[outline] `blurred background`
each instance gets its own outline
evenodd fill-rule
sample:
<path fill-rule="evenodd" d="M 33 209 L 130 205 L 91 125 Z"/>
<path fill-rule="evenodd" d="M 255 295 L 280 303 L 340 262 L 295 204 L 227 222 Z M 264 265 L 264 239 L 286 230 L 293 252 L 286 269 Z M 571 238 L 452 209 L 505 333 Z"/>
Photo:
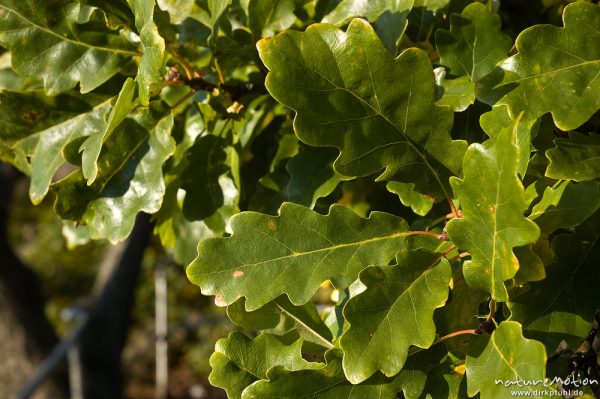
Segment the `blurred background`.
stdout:
<path fill-rule="evenodd" d="M 7 166 L 0 164 L 0 318 L 0 397 L 7 397 L 24 389 L 41 365 L 45 355 L 81 323 L 81 315 L 92 312 L 93 305 L 127 248 L 131 250 L 131 242 L 116 247 L 102 241 L 93 241 L 70 249 L 62 232 L 64 223 L 53 213 L 51 198 L 38 206 L 33 206 L 28 196 L 29 179 Z M 116 307 L 109 301 L 107 314 L 112 317 L 120 313 L 125 316 L 110 321 L 111 331 L 103 332 L 101 327 L 94 329 L 101 336 L 80 337 L 79 357 L 96 368 L 118 374 L 126 398 L 226 398 L 224 391 L 210 387 L 207 378 L 210 371 L 209 358 L 218 339 L 224 337 L 235 328 L 227 319 L 224 309 L 215 306 L 211 298 L 202 296 L 198 288 L 187 280 L 184 267 L 175 263 L 164 251 L 145 220 L 138 220 L 137 233 L 143 232 L 132 238 L 141 241 L 137 251 L 142 256 L 128 256 L 125 272 L 138 273 L 137 285 L 133 280 L 134 290 L 127 286 L 128 278 L 120 278 L 121 286 L 113 287 L 122 294 L 133 293 L 133 302 L 124 297 Z M 157 387 L 155 343 L 165 337 L 157 337 L 155 322 L 155 291 L 157 271 L 166 278 L 158 278 L 159 285 L 167 283 L 166 297 L 168 332 L 167 360 L 167 387 Z M 49 379 L 34 392 L 33 398 L 69 398 L 69 366 L 63 358 Z M 114 352 L 112 365 L 93 352 L 107 353 Z M 104 384 L 103 380 L 115 375 L 103 375 L 101 370 L 92 378 Z M 131 319 L 126 316 L 130 307 Z M 139 270 L 135 271 L 138 258 Z"/>

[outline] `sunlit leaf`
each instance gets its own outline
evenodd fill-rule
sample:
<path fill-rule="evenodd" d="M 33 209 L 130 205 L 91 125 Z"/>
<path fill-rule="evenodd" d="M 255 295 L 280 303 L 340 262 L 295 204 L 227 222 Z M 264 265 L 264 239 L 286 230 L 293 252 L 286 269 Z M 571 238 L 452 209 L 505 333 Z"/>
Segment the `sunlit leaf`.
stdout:
<path fill-rule="evenodd" d="M 413 190 L 414 184 L 395 182 L 389 182 L 386 186 L 387 189 L 398 196 L 403 205 L 410 207 L 417 215 L 425 216 L 430 211 L 433 206 L 433 198 L 418 193 Z"/>
<path fill-rule="evenodd" d="M 565 131 L 577 128 L 593 115 L 600 107 L 600 30 L 591 27 L 600 27 L 600 8 L 595 3 L 577 2 L 567 6 L 563 13 L 564 29 L 553 25 L 539 25 L 523 31 L 516 40 L 517 54 L 504 61 L 501 66 L 506 75 L 496 90 L 503 95 L 497 103 L 508 105 L 513 118 L 521 112 L 525 113 L 525 119 L 536 119 L 546 113 L 551 112 L 556 126 Z"/>
<path fill-rule="evenodd" d="M 524 217 L 523 213 L 527 208 L 523 186 L 517 175 L 519 164 L 519 153 L 516 141 L 516 133 L 519 121 L 515 121 L 501 130 L 495 138 L 487 141 L 483 144 L 471 144 L 465 156 L 463 167 L 464 173 L 462 179 L 452 178 L 452 185 L 462 207 L 462 218 L 451 220 L 447 225 L 448 234 L 452 241 L 462 249 L 469 252 L 471 259 L 464 263 L 463 268 L 465 279 L 471 287 L 489 292 L 496 301 L 508 301 L 508 295 L 504 282 L 515 275 L 519 267 L 517 259 L 514 255 L 513 248 L 535 242 L 540 234 L 539 228 L 531 221 Z"/>
<path fill-rule="evenodd" d="M 323 281 L 330 279 L 340 288 L 344 288 L 354 281 L 362 269 L 370 264 L 386 264 L 392 259 L 400 244 L 410 235 L 405 222 L 396 216 L 374 211 L 368 219 L 361 218 L 349 209 L 339 205 L 332 206 L 328 215 L 320 215 L 310 209 L 290 203 L 284 203 L 277 217 L 251 212 L 244 212 L 231 218 L 232 237 L 205 240 L 198 245 L 199 256 L 187 269 L 188 278 L 200 287 L 205 295 L 216 295 L 218 304 L 229 305 L 240 297 L 246 297 L 246 310 L 254 310 L 285 293 L 294 305 L 301 305 L 307 302 Z"/>
<path fill-rule="evenodd" d="M 542 383 L 534 385 L 537 381 L 543 382 L 545 377 L 546 350 L 542 344 L 533 340 L 524 338 L 520 324 L 512 321 L 505 321 L 490 335 L 482 335 L 473 339 L 466 361 L 466 371 L 468 392 L 469 396 L 473 396 L 479 392 L 482 397 L 497 398 L 512 397 L 514 392 L 521 392 L 536 397 L 536 392 L 547 390 Z M 530 382 L 526 385 L 518 386 L 514 381 Z"/>
<path fill-rule="evenodd" d="M 16 0 L 1 0 L 0 5 L 0 45 L 12 50 L 12 64 L 15 71 L 24 76 L 43 78 L 45 88 L 48 93 L 54 95 L 68 90 L 80 83 L 81 93 L 87 93 L 101 85 L 118 72 L 125 59 L 137 55 L 135 48 L 119 35 L 119 31 L 112 31 L 106 27 L 102 30 L 103 35 L 86 35 L 86 25 L 67 20 L 69 14 L 86 15 L 88 20 L 101 11 L 76 3 L 65 4 L 63 0 L 50 0 L 39 2 Z"/>
<path fill-rule="evenodd" d="M 520 118 L 514 121 L 510 117 L 507 106 L 495 106 L 491 111 L 481 115 L 480 120 L 481 127 L 489 137 L 495 140 L 502 130 L 508 126 L 514 124 L 516 144 L 518 148 L 518 155 L 519 163 L 518 172 L 520 176 L 525 176 L 530 160 L 532 149 L 532 138 L 537 131 L 539 126 L 538 122 L 534 120 L 528 120 Z"/>
<path fill-rule="evenodd" d="M 154 13 L 155 2 L 146 0 L 127 0 L 129 5 L 133 11 L 135 16 L 135 24 L 143 46 L 143 54 L 140 61 L 139 70 L 136 80 L 138 84 L 140 103 L 145 106 L 149 105 L 149 100 L 151 95 L 160 88 L 164 80 L 166 58 L 165 57 L 165 41 L 160 35 L 153 19 Z"/>
<path fill-rule="evenodd" d="M 105 152 L 101 154 L 98 163 L 98 176 L 92 185 L 88 187 L 81 170 L 76 171 L 53 186 L 57 195 L 56 210 L 62 218 L 79 221 L 88 226 L 92 238 L 108 238 L 112 243 L 125 239 L 132 230 L 137 213 L 143 211 L 151 214 L 157 212 L 160 208 L 165 190 L 162 169 L 163 162 L 174 153 L 175 147 L 170 134 L 173 124 L 173 116 L 169 115 L 157 121 L 147 121 L 148 116 L 143 116 L 137 121 L 131 118 L 126 119 L 105 144 Z"/>
<path fill-rule="evenodd" d="M 110 112 L 105 128 L 88 136 L 79 149 L 82 153 L 81 158 L 83 176 L 87 179 L 87 184 L 91 185 L 95 179 L 98 173 L 97 162 L 103 143 L 125 118 L 133 108 L 133 99 L 135 88 L 135 81 L 129 77 L 125 83 L 117 98 L 115 103 Z"/>

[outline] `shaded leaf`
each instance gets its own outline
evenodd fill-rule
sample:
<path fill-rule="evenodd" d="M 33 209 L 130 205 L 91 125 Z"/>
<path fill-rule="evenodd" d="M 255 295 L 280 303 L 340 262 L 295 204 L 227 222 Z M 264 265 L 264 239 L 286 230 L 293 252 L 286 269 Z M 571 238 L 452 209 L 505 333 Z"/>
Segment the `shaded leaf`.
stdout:
<path fill-rule="evenodd" d="M 101 11 L 75 3 L 69 3 L 63 0 L 50 0 L 39 2 L 16 0 L 0 0 L 0 45 L 11 50 L 13 67 L 21 76 L 40 77 L 44 80 L 44 87 L 48 94 L 54 95 L 68 90 L 80 83 L 81 93 L 87 93 L 101 85 L 118 72 L 124 60 L 137 54 L 125 40 L 119 36 L 119 32 L 104 28 L 101 35 L 85 35 L 85 25 L 79 26 L 66 19 L 69 13 L 86 15 L 90 18 Z M 74 8 L 79 8 L 79 12 L 75 12 Z"/>
<path fill-rule="evenodd" d="M 131 233 L 137 212 L 156 213 L 161 206 L 165 188 L 162 171 L 162 163 L 174 153 L 175 146 L 170 134 L 174 122 L 171 114 L 157 121 L 148 121 L 148 116 L 140 115 L 137 121 L 131 118 L 127 118 L 105 144 L 105 152 L 101 153 L 98 162 L 98 176 L 94 183 L 88 187 L 81 171 L 76 171 L 53 186 L 53 190 L 57 193 L 56 211 L 62 218 L 79 221 L 88 226 L 92 239 L 106 238 L 113 243 L 124 239 Z"/>
<path fill-rule="evenodd" d="M 159 235 L 162 245 L 171 252 L 176 262 L 182 265 L 188 265 L 197 255 L 197 243 L 201 240 L 221 235 L 223 232 L 215 232 L 208 228 L 203 221 L 190 222 L 184 217 L 182 209 L 182 197 L 183 192 L 179 190 L 180 176 L 180 170 L 175 169 L 166 173 L 164 177 L 166 187 L 162 205 L 156 216 L 156 221 L 154 231 L 155 234 Z M 181 145 L 176 148 L 179 150 Z"/>
<path fill-rule="evenodd" d="M 38 141 L 38 133 L 68 120 L 79 116 L 91 110 L 92 106 L 78 96 L 69 94 L 63 94 L 55 96 L 47 96 L 41 90 L 25 93 L 0 90 L 0 142 L 15 152 L 22 148 L 28 156 L 32 155 L 33 148 Z"/>
<path fill-rule="evenodd" d="M 226 15 L 225 13 L 231 4 L 231 0 L 207 0 L 208 10 L 209 14 L 210 14 L 208 27 L 209 26 L 211 30 L 211 34 L 208 38 L 209 45 L 214 46 L 217 38 L 219 29 L 219 25 L 221 21 Z"/>
<path fill-rule="evenodd" d="M 164 79 L 166 58 L 165 57 L 165 41 L 160 35 L 157 27 L 153 19 L 154 13 L 155 1 L 141 0 L 127 0 L 135 16 L 135 24 L 143 46 L 143 54 L 140 61 L 138 75 L 136 78 L 139 90 L 139 98 L 142 105 L 147 106 L 151 95 L 162 87 Z"/>
<path fill-rule="evenodd" d="M 571 179 L 577 181 L 583 181 L 595 179 L 600 177 L 600 136 L 594 134 L 588 135 L 576 132 L 569 132 L 569 139 L 562 139 L 558 138 L 554 140 L 556 147 L 546 151 L 546 156 L 550 162 L 546 171 L 546 176 L 556 179 Z"/>
<path fill-rule="evenodd" d="M 410 183 L 392 182 L 388 182 L 386 186 L 387 190 L 397 195 L 402 203 L 404 205 L 409 207 L 417 214 L 424 217 L 431 209 L 433 207 L 434 199 L 425 195 L 417 193 L 413 190 L 414 184 Z"/>
<path fill-rule="evenodd" d="M 297 18 L 294 13 L 298 0 L 250 0 L 248 7 L 248 25 L 251 31 L 259 38 L 269 36 L 286 29 L 293 25 Z"/>
<path fill-rule="evenodd" d="M 186 154 L 187 164 L 181 175 L 181 188 L 187 191 L 183 204 L 183 212 L 188 221 L 201 220 L 215 213 L 224 203 L 224 196 L 219 181 L 220 176 L 227 172 L 228 168 L 225 162 L 227 157 L 225 150 L 225 142 L 222 138 L 209 134 L 198 138 Z"/>
<path fill-rule="evenodd" d="M 204 221 L 188 221 L 183 214 L 183 203 L 186 193 L 180 189 L 182 172 L 188 165 L 186 157 L 187 152 L 194 144 L 197 137 L 205 132 L 208 128 L 195 108 L 189 108 L 186 114 L 186 120 L 183 131 L 183 136 L 178 143 L 173 158 L 172 167 L 166 169 L 164 177 L 166 189 L 160 211 L 156 214 L 155 233 L 159 235 L 162 245 L 170 249 L 177 263 L 188 265 L 197 255 L 197 245 L 199 241 L 211 237 L 220 236 L 224 233 L 224 229 L 218 229 L 214 231 L 208 227 Z M 222 201 L 228 205 L 231 199 L 224 196 Z M 173 135 L 178 135 L 176 130 Z"/>
<path fill-rule="evenodd" d="M 547 187 L 540 202 L 535 205 L 529 218 L 535 221 L 542 231 L 546 233 L 550 233 L 559 228 L 572 228 L 582 223 L 600 208 L 600 183 L 593 181 L 578 183 L 568 181 L 561 184 L 558 188 Z"/>
<path fill-rule="evenodd" d="M 486 398 L 501 398 L 514 396 L 513 392 L 530 392 L 527 396 L 538 397 L 535 391 L 545 390 L 543 384 L 520 386 L 510 383 L 514 381 L 528 382 L 543 381 L 545 376 L 546 351 L 542 344 L 533 340 L 524 338 L 520 324 L 512 321 L 505 321 L 490 335 L 481 335 L 473 339 L 466 361 L 467 386 L 469 397 L 479 393 Z M 510 386 L 505 386 L 504 382 L 508 382 Z M 502 384 L 495 381 L 501 380 Z"/>
<path fill-rule="evenodd" d="M 310 342 L 329 349 L 333 346 L 331 342 L 333 338 L 331 332 L 321 319 L 314 304 L 310 302 L 301 306 L 293 306 L 285 296 L 281 296 L 273 301 L 258 309 L 250 312 L 245 310 L 245 302 L 242 298 L 227 307 L 227 316 L 238 326 L 252 330 L 266 330 L 267 333 L 278 335 L 284 335 L 292 332 L 294 337 L 302 338 L 306 342 Z"/>
<path fill-rule="evenodd" d="M 551 247 L 557 257 L 546 265 L 547 278 L 538 282 L 531 283 L 529 289 L 512 297 L 508 305 L 511 311 L 511 319 L 521 323 L 528 335 L 543 342 L 550 351 L 554 351 L 563 338 L 573 347 L 577 347 L 582 339 L 586 337 L 595 311 L 599 305 L 597 291 L 600 281 L 597 261 L 600 257 L 600 216 L 596 214 L 587 220 L 584 224 L 577 227 L 574 234 L 560 234 L 551 241 Z"/>
<path fill-rule="evenodd" d="M 280 366 L 287 370 L 294 370 L 315 369 L 324 366 L 319 363 L 309 363 L 302 358 L 301 349 L 302 341 L 297 341 L 289 346 L 285 346 L 274 337 L 268 334 L 262 334 L 253 340 L 249 339 L 239 332 L 233 332 L 226 338 L 219 340 L 215 346 L 215 351 L 210 358 L 210 363 L 212 370 L 209 376 L 209 380 L 212 385 L 225 389 L 229 398 L 238 399 L 242 397 L 242 391 L 254 382 L 258 380 L 267 378 L 267 371 L 276 366 Z"/>
<path fill-rule="evenodd" d="M 513 117 L 521 112 L 525 113 L 525 119 L 536 119 L 546 113 L 551 112 L 556 126 L 565 131 L 577 128 L 591 117 L 600 107 L 600 30 L 593 28 L 600 26 L 600 7 L 592 3 L 578 2 L 566 6 L 563 13 L 564 28 L 548 25 L 534 26 L 522 32 L 516 40 L 516 47 L 519 52 L 502 63 L 502 68 L 506 75 L 503 81 L 495 88 L 502 95 L 497 104 L 507 104 Z"/>
<path fill-rule="evenodd" d="M 486 5 L 476 2 L 468 5 L 460 15 L 454 13 L 450 18 L 450 31 L 439 29 L 436 33 L 436 44 L 440 57 L 440 63 L 450 69 L 450 73 L 454 76 L 467 76 L 474 84 L 493 70 L 497 63 L 507 56 L 512 44 L 510 37 L 501 33 L 501 24 L 500 17 L 489 10 Z"/>
<path fill-rule="evenodd" d="M 361 269 L 370 264 L 386 264 L 394 255 L 400 243 L 410 235 L 405 222 L 400 218 L 380 212 L 373 212 L 368 219 L 361 218 L 349 209 L 339 205 L 333 205 L 328 215 L 321 215 L 305 207 L 284 202 L 277 217 L 250 212 L 242 212 L 231 219 L 232 236 L 228 238 L 209 239 L 200 243 L 198 248 L 199 256 L 187 269 L 188 278 L 195 284 L 199 285 L 204 295 L 217 295 L 216 302 L 223 305 L 231 304 L 240 297 L 246 297 L 246 309 L 252 312 L 285 292 L 295 306 L 305 304 L 323 281 L 330 279 L 340 288 L 344 288 L 354 281 Z"/>
<path fill-rule="evenodd" d="M 397 265 L 387 266 L 371 266 L 360 273 L 359 278 L 367 288 L 363 293 L 349 300 L 344 309 L 344 315 L 350 327 L 342 336 L 340 345 L 344 352 L 343 364 L 345 373 L 349 381 L 355 384 L 362 382 L 379 370 L 389 377 L 396 375 L 402 368 L 405 363 L 410 345 L 426 348 L 432 344 L 435 338 L 436 329 L 433 320 L 433 311 L 446 303 L 451 275 L 450 265 L 447 260 L 432 252 L 419 249 L 411 251 L 403 250 L 397 256 Z"/>
<path fill-rule="evenodd" d="M 443 307 L 436 310 L 434 314 L 434 319 L 438 335 L 443 336 L 458 331 L 477 328 L 479 323 L 477 316 L 479 313 L 479 306 L 485 300 L 486 295 L 483 291 L 471 289 L 465 280 L 462 271 L 460 267 L 455 267 L 452 271 L 451 291 L 448 302 Z M 465 334 L 444 342 L 448 352 L 460 359 L 464 359 L 472 337 L 472 335 Z"/>
<path fill-rule="evenodd" d="M 546 276 L 544 263 L 535 250 L 535 246 L 531 244 L 528 245 L 514 248 L 514 255 L 516 256 L 519 266 L 519 268 L 514 278 L 516 284 L 521 285 L 533 281 L 538 281 L 543 280 Z"/>
<path fill-rule="evenodd" d="M 437 106 L 434 102 L 434 80 L 431 64 L 424 52 L 416 49 L 405 50 L 396 60 L 387 52 L 370 26 L 363 20 L 354 20 L 345 33 L 331 26 L 322 24 L 309 27 L 305 33 L 288 31 L 270 39 L 264 39 L 258 43 L 260 55 L 270 71 L 266 81 L 267 88 L 276 99 L 296 111 L 295 132 L 301 140 L 312 146 L 335 146 L 342 152 L 334 164 L 336 171 L 346 176 L 365 176 L 385 168 L 385 172 L 377 178 L 414 183 L 416 191 L 439 198 L 448 197 L 447 177 L 460 171 L 460 161 L 466 146 L 465 142 L 451 140 L 448 133 L 452 123 L 452 112 L 446 107 Z M 402 76 L 402 79 L 390 80 L 389 76 Z"/>
<path fill-rule="evenodd" d="M 452 219 L 447 225 L 447 231 L 451 240 L 462 249 L 470 253 L 471 259 L 464 263 L 463 268 L 465 279 L 470 286 L 491 293 L 493 299 L 500 301 L 508 301 L 508 295 L 504 282 L 515 275 L 519 267 L 517 259 L 514 255 L 513 248 L 535 242 L 539 236 L 539 228 L 522 214 L 527 208 L 523 186 L 517 175 L 519 160 L 519 151 L 515 143 L 517 126 L 520 122 L 516 121 L 502 129 L 494 139 L 481 144 L 471 144 L 463 161 L 463 179 L 452 178 L 451 182 L 462 207 L 462 219 Z"/>
<path fill-rule="evenodd" d="M 489 106 L 479 101 L 475 100 L 474 104 L 470 106 L 463 112 L 455 113 L 455 118 L 451 134 L 454 139 L 464 139 L 470 144 L 475 142 L 480 143 L 486 140 L 488 136 L 486 134 L 480 126 L 480 119 L 482 115 L 491 110 Z"/>
<path fill-rule="evenodd" d="M 290 175 L 290 179 L 286 189 L 289 200 L 293 202 L 313 208 L 317 200 L 330 194 L 344 178 L 334 171 L 332 163 L 340 152 L 332 148 L 324 147 L 309 147 L 304 150 L 289 160 L 286 165 L 286 169 Z"/>
<path fill-rule="evenodd" d="M 268 381 L 262 380 L 255 383 L 244 390 L 242 399 L 270 399 L 274 398 L 283 399 L 293 399 L 301 397 L 308 397 L 316 399 L 359 399 L 368 398 L 395 399 L 398 389 L 397 383 L 393 380 L 388 379 L 379 374 L 359 385 L 352 385 L 346 380 L 342 368 L 341 351 L 334 349 L 326 353 L 327 366 L 316 370 L 307 370 L 289 371 L 280 366 L 269 370 L 267 374 Z"/>
<path fill-rule="evenodd" d="M 446 348 L 442 345 L 436 345 L 427 350 L 420 351 L 409 356 L 402 370 L 395 379 L 399 384 L 406 399 L 433 398 L 445 398 L 449 399 L 462 398 L 466 398 L 466 392 L 461 396 L 459 392 L 463 376 L 453 372 L 452 362 L 446 357 Z"/>
<path fill-rule="evenodd" d="M 12 68 L 11 63 L 11 56 L 10 52 L 6 52 L 0 55 L 0 89 L 8 90 L 13 91 L 18 91 L 22 90 L 30 82 L 36 86 L 37 81 L 35 78 L 29 79 L 22 77 L 16 74 Z"/>

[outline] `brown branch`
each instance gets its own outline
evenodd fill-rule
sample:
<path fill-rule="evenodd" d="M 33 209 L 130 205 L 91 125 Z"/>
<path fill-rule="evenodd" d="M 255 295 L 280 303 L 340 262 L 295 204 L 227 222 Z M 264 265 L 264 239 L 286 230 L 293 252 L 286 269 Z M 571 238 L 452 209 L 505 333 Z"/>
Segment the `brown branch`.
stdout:
<path fill-rule="evenodd" d="M 455 337 L 462 335 L 479 335 L 476 329 L 468 329 L 466 330 L 462 330 L 450 333 L 437 339 L 433 344 L 448 340 Z"/>
<path fill-rule="evenodd" d="M 450 259 L 449 258 L 449 262 L 452 262 L 458 259 L 463 258 L 468 256 L 472 256 L 467 252 L 463 252 Z"/>
<path fill-rule="evenodd" d="M 438 233 L 426 231 L 410 231 L 409 230 L 408 235 L 418 235 L 429 236 L 435 238 L 439 240 L 447 241 L 448 237 L 446 233 Z"/>

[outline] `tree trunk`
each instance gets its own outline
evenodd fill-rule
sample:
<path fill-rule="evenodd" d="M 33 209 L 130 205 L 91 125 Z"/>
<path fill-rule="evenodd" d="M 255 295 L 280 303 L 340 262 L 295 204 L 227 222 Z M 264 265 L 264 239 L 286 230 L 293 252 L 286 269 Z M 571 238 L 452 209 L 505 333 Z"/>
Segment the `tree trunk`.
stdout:
<path fill-rule="evenodd" d="M 151 230 L 150 217 L 145 214 L 139 214 L 135 227 L 116 264 L 110 273 L 100 273 L 100 283 L 96 285 L 94 291 L 99 295 L 93 307 L 90 321 L 81 339 L 81 356 L 84 372 L 84 390 L 86 399 L 116 399 L 122 397 L 121 362 L 121 356 L 131 321 L 131 311 L 134 301 L 135 288 L 140 271 L 143 254 L 146 247 Z"/>
<path fill-rule="evenodd" d="M 44 312 L 44 303 L 37 278 L 16 256 L 8 242 L 7 229 L 10 201 L 16 181 L 21 177 L 15 169 L 4 164 L 0 164 L 0 318 L 0 352 L 1 356 L 0 371 L 0 396 L 9 398 L 15 395 L 24 386 L 28 379 L 57 342 L 57 337 Z M 68 397 L 65 368 L 63 368 L 56 373 L 54 378 L 45 383 L 36 393 L 35 398 L 47 398 L 51 399 Z"/>

